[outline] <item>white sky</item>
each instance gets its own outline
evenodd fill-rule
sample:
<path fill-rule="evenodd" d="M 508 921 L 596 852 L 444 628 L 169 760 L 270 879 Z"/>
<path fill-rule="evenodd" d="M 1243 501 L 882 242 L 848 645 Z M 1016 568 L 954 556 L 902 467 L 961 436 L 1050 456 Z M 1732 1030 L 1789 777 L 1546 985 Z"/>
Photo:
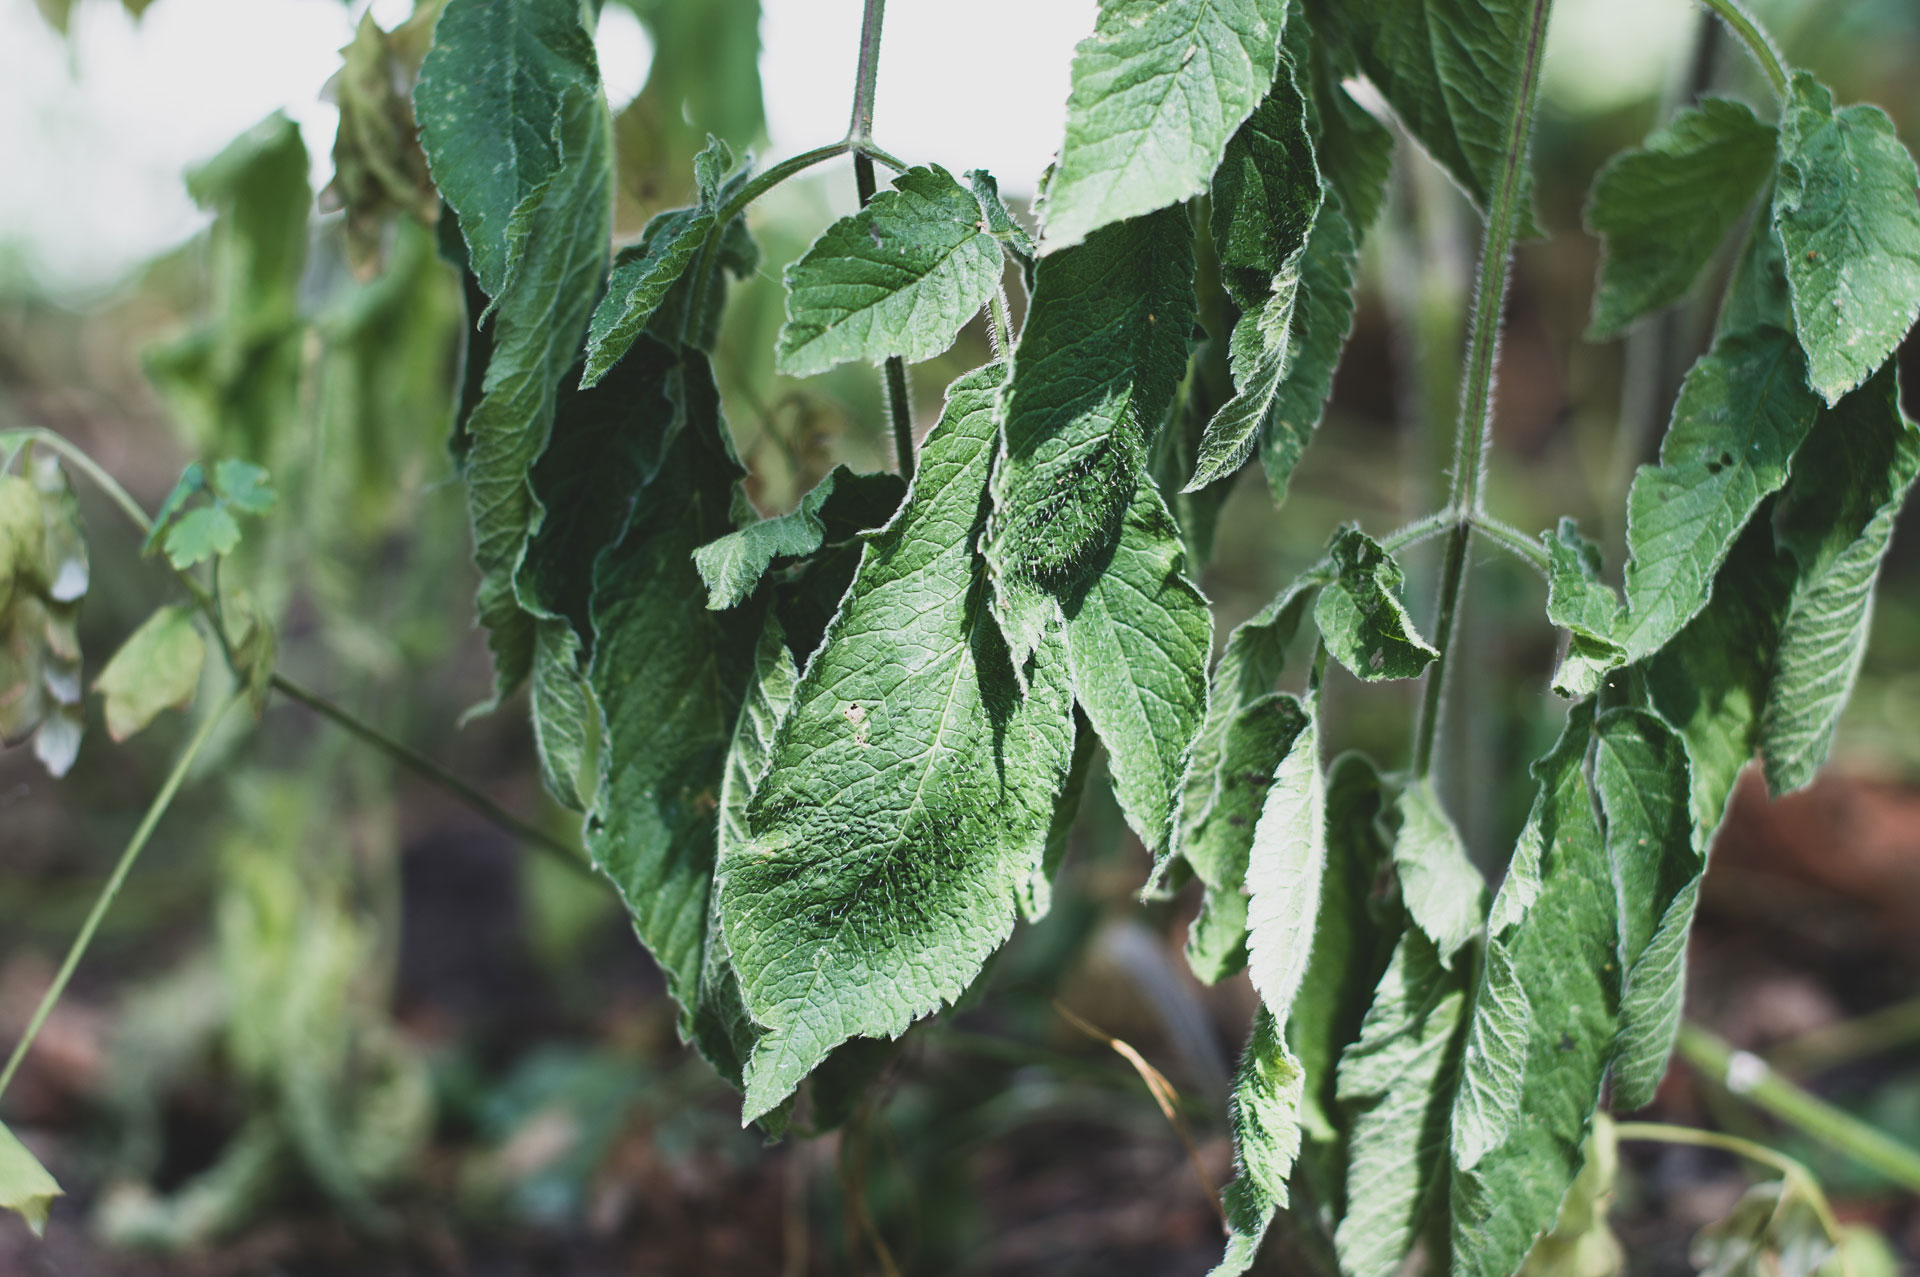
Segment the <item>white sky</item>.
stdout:
<path fill-rule="evenodd" d="M 277 107 L 299 122 L 314 162 L 315 189 L 328 179 L 336 111 L 318 97 L 368 0 L 347 7 L 338 0 L 156 0 L 136 24 L 115 0 L 78 0 L 70 42 L 63 42 L 41 21 L 32 0 L 0 0 L 0 245 L 12 244 L 40 283 L 75 300 L 110 286 L 138 262 L 191 236 L 206 220 L 186 196 L 180 174 Z M 993 170 L 1008 194 L 1027 194 L 1059 143 L 1073 44 L 1092 29 L 1097 0 L 968 0 L 965 21 L 955 22 L 953 0 L 894 0 L 888 10 L 875 120 L 880 143 L 910 161 Z M 763 0 L 762 69 L 773 156 L 788 154 L 838 137 L 846 126 L 861 0 Z M 1651 42 L 1670 48 L 1694 16 L 1685 0 L 1561 0 L 1549 57 L 1548 89 L 1591 105 L 1640 92 L 1664 75 L 1664 59 L 1646 56 Z M 599 32 L 603 69 L 616 107 L 644 82 L 650 50 L 637 20 L 615 5 Z M 410 0 L 371 0 L 376 19 L 389 26 L 411 10 Z"/>

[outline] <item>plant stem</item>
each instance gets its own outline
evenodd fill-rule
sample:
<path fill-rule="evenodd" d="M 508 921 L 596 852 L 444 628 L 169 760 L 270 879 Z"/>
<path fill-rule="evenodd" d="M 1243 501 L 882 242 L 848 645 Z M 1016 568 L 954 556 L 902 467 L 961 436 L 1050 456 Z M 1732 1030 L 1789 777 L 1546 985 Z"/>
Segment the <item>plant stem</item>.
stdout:
<path fill-rule="evenodd" d="M 1780 53 L 1764 30 L 1738 0 L 1701 0 L 1704 4 L 1723 20 L 1743 42 L 1764 70 L 1777 96 L 1784 100 L 1788 94 L 1789 76 Z"/>
<path fill-rule="evenodd" d="M 1538 541 L 1516 528 L 1477 510 L 1470 516 L 1473 527 L 1493 542 L 1525 562 L 1541 575 L 1546 577 L 1550 565 L 1547 551 Z"/>
<path fill-rule="evenodd" d="M 42 997 L 23 1034 L 0 1073 L 0 1093 L 4 1093 L 67 984 L 138 857 L 185 780 L 194 761 L 210 739 L 216 726 L 240 696 L 235 692 L 207 714 L 144 815 L 98 896 L 53 980 Z"/>
<path fill-rule="evenodd" d="M 343 727 L 455 797 L 504 830 L 546 852 L 553 853 L 579 872 L 590 872 L 573 848 L 509 813 L 480 792 L 422 754 L 378 730 L 335 703 L 275 672 L 270 679 L 273 688 Z M 24 432 L 66 458 L 116 504 L 143 535 L 151 535 L 154 522 L 138 502 L 111 475 L 80 448 L 55 433 L 38 427 Z M 235 660 L 221 621 L 217 599 L 189 574 L 175 569 L 175 574 L 209 621 L 231 667 Z"/>
<path fill-rule="evenodd" d="M 1780 1172 L 1785 1179 L 1796 1182 L 1813 1206 L 1830 1240 L 1837 1242 L 1841 1235 L 1838 1222 L 1816 1177 L 1799 1161 L 1764 1145 L 1724 1133 L 1662 1123 L 1625 1122 L 1614 1124 L 1616 1140 L 1657 1142 L 1718 1149 L 1770 1167 Z"/>
<path fill-rule="evenodd" d="M 1864 1016 L 1804 1034 L 1767 1051 L 1768 1063 L 1783 1073 L 1803 1075 L 1817 1073 L 1860 1059 L 1920 1041 L 1920 999 L 1909 999 Z"/>
<path fill-rule="evenodd" d="M 1709 1031 L 1692 1024 L 1681 1025 L 1676 1049 L 1695 1069 L 1733 1093 L 1911 1192 L 1920 1192 L 1920 1153 L 1788 1081 L 1756 1056 L 1735 1050 Z"/>
<path fill-rule="evenodd" d="M 854 150 L 854 168 L 860 207 L 866 208 L 876 194 L 877 186 L 872 159 L 865 149 L 871 138 L 878 67 L 886 0 L 866 0 L 847 146 Z M 916 464 L 912 409 L 903 358 L 892 355 L 884 361 L 883 379 L 898 470 L 904 479 L 911 481 Z"/>
<path fill-rule="evenodd" d="M 871 140 L 879 56 L 886 0 L 866 0 L 860 39 L 856 79 L 847 139 L 849 146 L 859 146 Z"/>
<path fill-rule="evenodd" d="M 1465 367 L 1462 401 L 1457 426 L 1448 506 L 1455 520 L 1445 547 L 1436 626 L 1431 640 L 1441 654 L 1430 668 L 1415 735 L 1413 770 L 1417 777 L 1430 775 L 1453 631 L 1462 592 L 1475 516 L 1481 512 L 1481 485 L 1490 432 L 1496 354 L 1518 223 L 1525 207 L 1525 174 L 1545 41 L 1552 0 L 1533 0 L 1528 33 L 1499 183 L 1489 206 Z"/>

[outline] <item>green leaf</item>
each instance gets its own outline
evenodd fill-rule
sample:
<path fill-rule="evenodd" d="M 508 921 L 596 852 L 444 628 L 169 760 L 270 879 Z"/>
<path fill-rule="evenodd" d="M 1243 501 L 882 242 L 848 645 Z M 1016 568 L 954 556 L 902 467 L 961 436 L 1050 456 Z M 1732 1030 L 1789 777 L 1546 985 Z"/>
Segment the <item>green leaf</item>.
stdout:
<path fill-rule="evenodd" d="M 195 508 L 180 516 L 168 530 L 164 538 L 165 552 L 174 569 L 183 571 L 207 560 L 231 553 L 240 542 L 241 532 L 236 520 L 224 504 Z"/>
<path fill-rule="evenodd" d="M 985 170 L 970 170 L 963 174 L 982 213 L 984 230 L 995 239 L 1024 266 L 1031 266 L 1038 248 L 1025 228 L 1012 214 L 1000 195 L 997 180 Z"/>
<path fill-rule="evenodd" d="M 1758 1183 L 1749 1188 L 1725 1218 L 1702 1229 L 1695 1237 L 1687 1256 L 1704 1277 L 1745 1277 L 1749 1274 L 1773 1274 L 1779 1277 L 1815 1277 L 1835 1255 L 1835 1239 L 1828 1234 L 1817 1198 L 1817 1186 L 1805 1176 Z"/>
<path fill-rule="evenodd" d="M 1039 921 L 1050 912 L 1053 884 L 1068 847 L 1071 832 L 1079 813 L 1087 785 L 1092 775 L 1099 738 L 1083 712 L 1076 710 L 1074 745 L 1068 773 L 1056 801 L 1040 865 L 1021 891 L 1019 901 L 1022 916 L 1029 922 Z"/>
<path fill-rule="evenodd" d="M 1466 192 L 1478 209 L 1486 212 L 1499 185 L 1522 87 L 1520 74 L 1529 43 L 1545 37 L 1529 28 L 1533 5 L 1518 0 L 1379 0 L 1363 5 L 1344 4 L 1314 10 L 1326 35 L 1346 47 L 1348 55 L 1391 105 L 1405 127 Z M 1522 235 L 1532 235 L 1528 176 L 1523 172 L 1518 194 L 1522 204 Z"/>
<path fill-rule="evenodd" d="M 1193 742 L 1207 709 L 1206 661 L 1212 644 L 1212 623 L 1206 600 L 1184 575 L 1184 552 L 1171 515 L 1152 480 L 1141 480 L 1110 558 L 1086 587 L 1063 598 L 1066 651 L 1074 696 L 1106 747 L 1108 772 L 1121 810 L 1150 853 L 1157 858 L 1170 844 L 1175 813 Z"/>
<path fill-rule="evenodd" d="M 178 514 L 190 499 L 206 489 L 207 481 L 204 470 L 199 462 L 193 461 L 185 467 L 179 479 L 162 504 L 143 543 L 142 554 L 151 553 Z"/>
<path fill-rule="evenodd" d="M 1316 142 L 1316 161 L 1348 220 L 1356 241 L 1372 227 L 1382 209 L 1393 162 L 1394 134 L 1346 91 L 1343 74 L 1329 56 L 1328 41 L 1319 38 L 1295 3 L 1282 42 L 1294 62 L 1296 78 L 1304 74 L 1311 90 L 1309 122 Z M 1326 27 L 1325 18 L 1314 16 L 1315 27 Z"/>
<path fill-rule="evenodd" d="M 803 497 L 799 507 L 787 514 L 755 522 L 695 550 L 694 561 L 709 592 L 708 606 L 717 610 L 736 606 L 752 593 L 771 564 L 778 558 L 795 558 L 812 554 L 828 540 L 841 541 L 882 522 L 896 510 L 904 488 L 898 476 L 886 472 L 860 476 L 843 465 L 836 467 Z"/>
<path fill-rule="evenodd" d="M 1807 355 L 1810 382 L 1830 405 L 1867 380 L 1893 352 L 1920 315 L 1920 176 L 1884 110 L 1861 104 L 1834 111 L 1831 92 L 1805 72 L 1796 72 L 1782 114 L 1773 219 L 1783 245 L 1799 340 Z"/>
<path fill-rule="evenodd" d="M 545 514 L 533 488 L 531 470 L 549 441 L 560 383 L 573 366 L 608 254 L 612 205 L 610 122 L 581 8 L 564 0 L 448 0 L 414 97 L 421 135 L 436 184 L 459 217 L 473 274 L 490 298 L 490 348 L 478 399 L 464 419 L 459 437 L 481 580 L 477 607 L 494 655 L 496 689 L 487 709 L 526 679 L 536 658 L 536 613 L 525 608 L 514 584 L 530 538 Z"/>
<path fill-rule="evenodd" d="M 1234 1277 L 1250 1269 L 1276 1210 L 1288 1204 L 1288 1180 L 1301 1145 L 1300 1110 L 1304 1078 L 1299 1065 L 1290 1054 L 1276 1014 L 1264 1005 L 1256 1010 L 1250 1038 L 1243 1052 L 1229 1099 L 1229 1119 L 1234 1138 L 1235 1179 L 1227 1185 L 1224 1198 L 1230 1230 L 1223 1261 L 1212 1270 L 1211 1277 Z"/>
<path fill-rule="evenodd" d="M 1003 260 L 998 241 L 985 229 L 987 214 L 973 195 L 938 165 L 910 169 L 894 178 L 894 190 L 879 192 L 866 207 L 830 226 L 786 273 L 787 317 L 776 344 L 777 370 L 796 377 L 817 374 L 849 359 L 879 363 L 894 355 L 915 363 L 938 355 L 952 344 L 960 328 L 983 307 L 999 285 Z"/>
<path fill-rule="evenodd" d="M 1605 820 L 1605 843 L 1619 905 L 1618 961 L 1623 975 L 1618 1035 L 1612 1067 L 1612 1105 L 1616 1111 L 1629 1111 L 1649 1104 L 1662 1077 L 1679 1027 L 1685 974 L 1685 947 L 1705 866 L 1705 855 L 1695 846 L 1690 805 L 1692 784 L 1683 742 L 1654 712 L 1622 707 L 1602 714 L 1596 722 L 1593 779 Z"/>
<path fill-rule="evenodd" d="M 1465 847 L 1428 779 L 1414 779 L 1402 790 L 1396 806 L 1399 822 L 1392 853 L 1405 905 L 1415 924 L 1436 949 L 1440 964 L 1450 969 L 1459 951 L 1481 931 L 1489 898 L 1485 879 L 1468 857 Z"/>
<path fill-rule="evenodd" d="M 1354 1109 L 1345 1186 L 1347 1209 L 1333 1236 L 1341 1272 L 1349 1277 L 1389 1277 L 1399 1270 L 1442 1196 L 1449 1143 L 1450 1100 L 1459 1065 L 1470 965 L 1462 962 L 1449 971 L 1425 935 L 1410 931 L 1403 936 L 1373 997 L 1357 1041 L 1341 1056 L 1338 1074 L 1338 1100 Z"/>
<path fill-rule="evenodd" d="M 0 744 L 11 746 L 32 736 L 35 755 L 54 777 L 64 776 L 75 760 L 84 732 L 82 658 L 77 627 L 79 607 L 91 581 L 84 531 L 71 485 L 55 456 L 28 448 L 22 476 L 0 476 Z"/>
<path fill-rule="evenodd" d="M 1104 226 L 1175 204 L 1203 191 L 1234 131 L 1251 114 L 1274 80 L 1286 10 L 1285 0 L 1102 0 L 1095 33 L 1076 46 L 1064 144 L 1044 198 L 1045 248 L 1050 252 L 1076 245 Z"/>
<path fill-rule="evenodd" d="M 434 221 L 440 205 L 418 139 L 410 92 L 439 14 L 437 6 L 422 6 L 390 33 L 381 29 L 370 13 L 363 14 L 351 42 L 341 50 L 343 65 L 323 91 L 338 105 L 339 121 L 332 150 L 335 175 L 321 195 L 322 207 L 345 211 L 347 256 L 356 271 L 369 276 L 380 269 L 388 225 L 395 214 L 408 214 L 426 226 Z"/>
<path fill-rule="evenodd" d="M 748 1120 L 778 1104 L 839 1043 L 853 1037 L 897 1037 L 916 1019 L 957 998 L 1012 930 L 1017 895 L 1038 868 L 1074 742 L 1063 655 L 1049 644 L 1022 693 L 987 606 L 986 579 L 975 558 L 995 440 L 1002 368 L 990 365 L 955 381 L 941 422 L 928 437 L 904 511 L 868 543 L 849 594 L 807 667 L 747 813 L 753 841 L 719 869 L 721 916 L 748 1009 L 765 1029 L 746 1071 Z"/>
<path fill-rule="evenodd" d="M 121 646 L 95 681 L 95 692 L 103 697 L 108 734 L 118 743 L 147 727 L 164 708 L 188 708 L 198 687 L 207 647 L 196 626 L 192 609 L 169 605 L 155 611 Z"/>
<path fill-rule="evenodd" d="M 11 612 L 16 597 L 29 595 L 41 588 L 45 551 L 44 515 L 39 491 L 29 479 L 0 472 L 0 618 Z"/>
<path fill-rule="evenodd" d="M 1487 959 L 1473 1007 L 1452 1127 L 1454 1170 L 1451 1183 L 1453 1271 L 1461 1277 L 1503 1277 L 1515 1271 L 1534 1242 L 1553 1228 L 1563 1198 L 1580 1167 L 1617 1026 L 1616 910 L 1607 854 L 1582 766 L 1594 717 L 1590 701 L 1574 706 L 1558 745 L 1532 769 L 1540 790 L 1490 915 Z"/>
<path fill-rule="evenodd" d="M 1266 1007 L 1284 1020 L 1298 991 L 1311 954 L 1326 858 L 1325 786 L 1319 761 L 1318 691 L 1311 691 L 1297 709 L 1305 721 L 1273 775 L 1254 834 L 1247 871 L 1249 968 L 1252 982 Z"/>
<path fill-rule="evenodd" d="M 1618 1170 L 1617 1143 L 1611 1118 L 1604 1112 L 1596 1114 L 1582 1168 L 1562 1204 L 1554 1229 L 1531 1249 L 1517 1277 L 1618 1277 L 1626 1268 L 1627 1255 L 1608 1225 L 1607 1211 L 1614 1195 Z"/>
<path fill-rule="evenodd" d="M 651 219 L 638 242 L 623 249 L 614 259 L 606 293 L 591 316 L 582 386 L 590 387 L 599 381 L 628 351 L 692 263 L 712 231 L 722 206 L 750 180 L 746 168 L 728 177 L 735 160 L 726 141 L 710 139 L 693 163 L 699 202 L 692 207 L 667 211 Z"/>
<path fill-rule="evenodd" d="M 1891 542 L 1896 519 L 1920 467 L 1920 438 L 1901 414 L 1896 366 L 1890 361 L 1876 376 L 1821 416 L 1794 459 L 1793 475 L 1781 498 L 1777 517 L 1778 541 L 1793 556 L 1796 572 L 1767 694 L 1759 743 L 1770 788 L 1776 795 L 1807 785 L 1827 757 L 1837 723 L 1855 682 L 1866 648 L 1874 583 Z"/>
<path fill-rule="evenodd" d="M 1657 651 L 1705 606 L 1714 576 L 1738 534 L 1763 499 L 1786 483 L 1790 459 L 1818 416 L 1821 404 L 1807 387 L 1805 362 L 1790 332 L 1762 328 L 1724 334 L 1688 374 L 1661 449 L 1658 467 L 1641 467 L 1629 495 L 1627 543 L 1631 555 L 1625 571 L 1627 609 L 1614 638 L 1633 661 Z"/>
<path fill-rule="evenodd" d="M 57 1183 L 34 1156 L 4 1125 L 0 1125 L 0 1210 L 8 1210 L 19 1214 L 36 1237 L 43 1236 L 53 1198 L 64 1194 Z"/>
<path fill-rule="evenodd" d="M 1328 545 L 1336 575 L 1320 593 L 1313 616 L 1330 653 L 1356 677 L 1368 681 L 1417 677 L 1439 653 L 1418 634 L 1400 597 L 1405 577 L 1397 562 L 1371 538 L 1354 526 L 1338 529 Z"/>
<path fill-rule="evenodd" d="M 1299 288 L 1293 314 L 1294 333 L 1290 340 L 1291 361 L 1265 413 L 1260 449 L 1261 461 L 1276 503 L 1284 500 L 1291 475 L 1322 417 L 1352 323 L 1359 248 L 1353 225 L 1340 204 L 1330 199 L 1321 208 L 1301 262 Z"/>
<path fill-rule="evenodd" d="M 212 485 L 222 501 L 231 508 L 250 515 L 263 515 L 271 511 L 277 499 L 269 474 L 264 468 L 236 458 L 224 458 L 215 464 Z"/>
<path fill-rule="evenodd" d="M 1627 662 L 1627 651 L 1612 639 L 1623 608 L 1617 595 L 1602 579 L 1600 549 L 1581 535 L 1572 518 L 1562 518 L 1555 530 L 1540 534 L 1549 562 L 1547 616 L 1554 625 L 1570 630 L 1568 653 L 1555 674 L 1553 689 L 1563 696 L 1579 700 L 1597 691 L 1608 672 Z"/>
<path fill-rule="evenodd" d="M 1644 147 L 1616 156 L 1597 177 L 1585 214 L 1588 231 L 1603 238 L 1603 255 L 1587 338 L 1601 341 L 1683 298 L 1696 286 L 1728 234 L 1743 218 L 1774 171 L 1775 129 L 1757 119 L 1745 104 L 1722 98 L 1705 98 L 1647 139 Z"/>
<path fill-rule="evenodd" d="M 994 583 L 994 608 L 1019 669 L 1060 621 L 1061 601 L 1104 568 L 1146 472 L 1147 451 L 1186 368 L 1188 338 L 1194 323 L 1192 231 L 1183 209 L 1175 208 L 1108 227 L 1073 249 L 1045 256 L 1038 265 L 1031 309 L 1013 358 L 1005 398 L 1004 445 L 992 478 L 993 511 L 983 548 Z"/>

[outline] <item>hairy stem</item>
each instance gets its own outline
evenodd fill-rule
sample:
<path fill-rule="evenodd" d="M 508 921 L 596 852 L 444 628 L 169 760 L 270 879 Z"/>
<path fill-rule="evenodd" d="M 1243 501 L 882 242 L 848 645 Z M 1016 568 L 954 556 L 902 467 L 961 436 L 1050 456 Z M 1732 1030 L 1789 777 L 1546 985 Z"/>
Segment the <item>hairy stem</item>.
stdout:
<path fill-rule="evenodd" d="M 1695 1069 L 1739 1097 L 1872 1170 L 1909 1192 L 1920 1192 L 1920 1153 L 1792 1083 L 1755 1055 L 1737 1051 L 1709 1031 L 1692 1024 L 1681 1025 L 1676 1049 Z"/>
<path fill-rule="evenodd" d="M 0 1072 L 0 1094 L 5 1091 L 62 993 L 134 864 L 187 777 L 191 766 L 239 695 L 233 693 L 207 714 L 139 823 L 71 945 L 62 964 L 41 999 L 22 1036 Z"/>
<path fill-rule="evenodd" d="M 512 814 L 426 756 L 392 738 L 335 703 L 299 685 L 276 671 L 269 679 L 273 688 L 343 727 L 425 779 L 438 786 L 511 835 L 557 857 L 576 870 L 588 872 L 575 849 Z M 152 534 L 154 521 L 126 489 L 84 451 L 62 437 L 41 427 L 24 432 L 67 459 L 122 511 L 143 536 Z M 231 668 L 235 664 L 232 648 L 221 621 L 217 598 L 189 574 L 176 570 L 175 574 L 210 624 Z"/>
<path fill-rule="evenodd" d="M 1738 0 L 1702 0 L 1742 41 L 1765 72 L 1776 94 L 1783 99 L 1787 96 L 1789 77 L 1782 56 L 1765 31 Z"/>
<path fill-rule="evenodd" d="M 877 186 L 872 157 L 864 149 L 871 136 L 881 38 L 886 0 L 867 0 L 860 40 L 858 65 L 847 145 L 855 149 L 854 168 L 860 207 L 865 208 L 875 197 Z M 904 359 L 893 355 L 884 361 L 883 380 L 898 470 L 910 482 L 917 467 L 912 412 Z"/>
<path fill-rule="evenodd" d="M 886 0 L 866 0 L 860 40 L 856 79 L 848 135 L 848 144 L 857 146 L 871 140 L 879 56 Z"/>
<path fill-rule="evenodd" d="M 1461 407 L 1456 427 L 1454 457 L 1448 505 L 1455 521 L 1444 548 L 1437 622 L 1431 640 L 1441 654 L 1430 668 L 1415 735 L 1412 769 L 1419 778 L 1430 775 L 1454 627 L 1466 574 L 1467 557 L 1476 515 L 1480 513 L 1482 478 L 1491 425 L 1496 355 L 1518 224 L 1525 207 L 1525 177 L 1540 70 L 1552 0 L 1533 0 L 1528 34 L 1500 178 L 1489 205 L 1464 371 Z"/>
<path fill-rule="evenodd" d="M 1476 511 L 1470 517 L 1473 529 L 1527 564 L 1544 578 L 1550 569 L 1547 550 L 1534 538 L 1514 527 L 1490 516 L 1481 511 Z"/>

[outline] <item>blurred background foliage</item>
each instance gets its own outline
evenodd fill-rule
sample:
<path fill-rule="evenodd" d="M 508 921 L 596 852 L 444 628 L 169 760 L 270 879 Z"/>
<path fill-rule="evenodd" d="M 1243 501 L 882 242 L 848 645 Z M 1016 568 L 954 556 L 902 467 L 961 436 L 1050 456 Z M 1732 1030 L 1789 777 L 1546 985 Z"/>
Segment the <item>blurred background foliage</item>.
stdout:
<path fill-rule="evenodd" d="M 1211 1188 L 1227 1177 L 1224 1090 L 1255 999 L 1244 977 L 1204 990 L 1178 956 L 1195 900 L 1137 904 L 1148 863 L 1102 787 L 1090 788 L 1051 916 L 1022 930 L 989 970 L 985 995 L 880 1055 L 880 1083 L 845 1100 L 842 1131 L 772 1146 L 737 1126 L 737 1100 L 675 1038 L 671 1005 L 608 890 L 571 866 L 534 855 L 296 706 L 279 702 L 258 725 L 225 724 L 4 1103 L 4 1117 L 69 1188 L 43 1245 L 0 1219 L 0 1272 L 621 1272 L 1200 1273 L 1218 1252 Z M 271 470 L 282 499 L 229 565 L 229 581 L 279 623 L 282 668 L 571 840 L 570 818 L 543 799 L 522 714 L 455 725 L 489 685 L 484 645 L 472 628 L 468 529 L 445 435 L 461 374 L 459 283 L 440 257 L 407 98 L 437 7 L 426 0 L 388 30 L 364 15 L 330 90 L 341 120 L 324 191 L 299 127 L 270 116 L 183 176 L 210 221 L 203 233 L 83 301 L 40 284 L 17 246 L 0 272 L 0 427 L 43 425 L 82 445 L 152 509 L 193 458 L 239 456 Z M 1826 780 L 1776 806 L 1744 789 L 1718 849 L 1693 950 L 1690 1014 L 1904 1141 L 1920 1139 L 1920 724 L 1920 527 L 1908 516 L 1890 557 L 1866 667 Z M 1579 215 L 1595 170 L 1700 91 L 1766 100 L 1755 70 L 1724 33 L 1675 0 L 1638 28 L 1605 0 L 1563 0 L 1535 155 L 1544 238 L 1522 247 L 1501 365 L 1490 508 L 1524 528 L 1570 512 L 1620 546 L 1622 497 L 1713 317 L 1696 303 L 1607 346 L 1582 343 L 1597 250 Z M 1406 145 L 1329 415 L 1278 511 L 1254 474 L 1228 497 L 1203 581 L 1225 632 L 1311 561 L 1341 521 L 1384 532 L 1438 504 L 1478 225 L 1463 197 Z M 125 747 L 92 732 L 70 777 L 50 783 L 22 748 L 0 753 L 0 1042 L 18 1035 L 107 868 L 191 727 L 175 715 Z M 773 373 L 784 268 L 852 198 L 852 174 L 833 166 L 777 190 L 750 214 L 762 265 L 731 294 L 717 365 L 728 417 L 761 511 L 784 511 L 832 466 L 888 466 L 877 378 L 859 366 L 801 383 Z M 759 0 L 606 0 L 632 9 L 654 50 L 643 88 L 616 109 L 619 238 L 690 195 L 692 157 L 709 134 L 764 152 Z M 1525 768 L 1557 732 L 1542 585 L 1503 556 L 1476 557 L 1443 780 L 1475 854 L 1497 874 L 1525 812 Z M 1596 1186 L 1634 1272 L 1681 1273 L 1769 1253 L 1740 1162 L 1710 1150 L 1628 1143 L 1613 1182 Z M 1850 99 L 1880 102 L 1920 145 L 1920 10 L 1909 0 L 1774 0 L 1758 6 L 1788 53 Z M 1920 1256 L 1920 1209 L 1867 1171 L 1821 1151 L 1676 1064 L 1655 1116 L 1768 1141 L 1809 1162 L 1861 1237 L 1856 1277 Z M 80 632 L 93 667 L 171 588 L 116 510 L 81 484 L 94 576 Z M 1401 760 L 1413 707 L 1405 687 L 1366 687 L 1331 673 L 1331 746 Z M 1136 1048 L 1173 1082 L 1193 1159 L 1126 1059 L 1061 1016 L 1061 1006 Z M 977 321 L 951 352 L 913 371 L 920 429 L 930 426 L 946 382 L 991 354 Z M 1412 608 L 1428 616 L 1433 565 L 1411 554 Z M 35 0 L 60 31 L 91 0 Z"/>

